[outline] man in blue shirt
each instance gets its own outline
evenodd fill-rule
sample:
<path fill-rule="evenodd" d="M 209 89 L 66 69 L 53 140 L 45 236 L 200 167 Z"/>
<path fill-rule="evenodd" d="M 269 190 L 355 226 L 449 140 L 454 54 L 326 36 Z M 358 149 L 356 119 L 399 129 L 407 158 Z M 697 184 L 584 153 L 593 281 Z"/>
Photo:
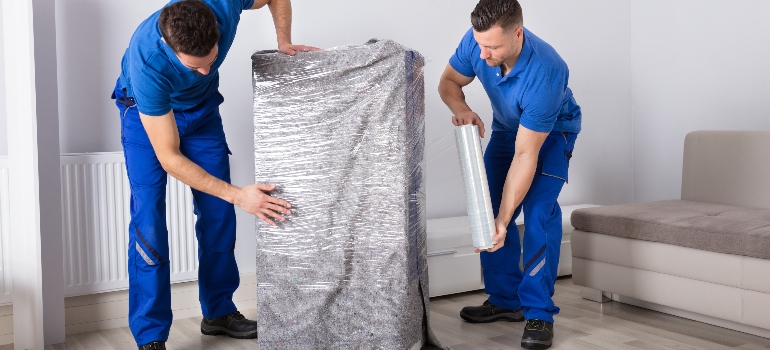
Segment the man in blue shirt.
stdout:
<path fill-rule="evenodd" d="M 556 199 L 568 177 L 568 164 L 581 123 L 581 111 L 568 87 L 568 67 L 551 46 L 523 27 L 522 9 L 517 0 L 481 0 L 471 14 L 472 27 L 463 38 L 441 77 L 439 92 L 442 99 L 452 112 L 454 125 L 476 124 L 484 137 L 484 124 L 466 103 L 462 89 L 478 77 L 491 101 L 493 112 L 492 134 L 484 156 L 496 227 L 495 246 L 480 254 L 484 274 L 485 288 L 490 297 L 483 305 L 463 308 L 460 316 L 468 322 L 477 323 L 499 321 L 527 321 L 520 346 L 529 349 L 548 349 L 553 343 L 553 317 L 559 310 L 552 300 L 557 272 L 562 234 L 561 211 Z M 525 218 L 524 255 L 524 272 L 519 267 L 521 250 L 518 231 L 513 219 L 523 210 Z"/>
<path fill-rule="evenodd" d="M 291 0 L 174 0 L 139 25 L 123 57 L 121 73 L 113 93 L 121 117 L 122 141 L 131 191 L 129 238 L 129 325 L 140 350 L 164 349 L 172 321 L 168 240 L 165 201 L 167 174 L 171 175 L 192 187 L 199 253 L 199 297 L 203 314 L 201 333 L 208 335 L 224 334 L 234 338 L 256 338 L 257 323 L 246 319 L 236 309 L 231 297 L 239 284 L 239 274 L 234 255 L 236 228 L 234 204 L 272 225 L 291 213 L 289 203 L 270 196 L 273 185 L 255 184 L 240 188 L 230 184 L 229 153 L 219 110 L 223 97 L 218 93 L 219 69 L 233 42 L 242 11 L 269 6 L 275 26 L 279 51 L 293 56 L 297 51 L 313 51 L 317 48 L 291 44 Z"/>

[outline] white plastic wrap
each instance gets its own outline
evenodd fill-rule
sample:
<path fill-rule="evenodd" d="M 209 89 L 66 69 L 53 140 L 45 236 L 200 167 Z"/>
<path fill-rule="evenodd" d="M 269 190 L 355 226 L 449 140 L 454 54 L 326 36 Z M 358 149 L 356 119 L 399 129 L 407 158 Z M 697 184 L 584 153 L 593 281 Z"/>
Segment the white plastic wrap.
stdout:
<path fill-rule="evenodd" d="M 426 340 L 435 343 L 427 318 L 428 303 L 423 170 L 424 134 L 424 92 L 422 56 L 393 42 L 373 40 L 364 45 L 341 47 L 317 52 L 299 53 L 294 57 L 268 52 L 253 54 L 255 149 L 256 182 L 278 185 L 272 195 L 292 203 L 293 214 L 276 228 L 257 221 L 257 294 L 260 349 L 410 349 Z"/>
<path fill-rule="evenodd" d="M 494 219 L 486 173 L 481 147 L 478 126 L 474 125 L 465 125 L 457 128 L 455 132 L 457 148 L 465 186 L 467 207 L 474 247 L 481 249 L 492 248 L 495 231 Z"/>

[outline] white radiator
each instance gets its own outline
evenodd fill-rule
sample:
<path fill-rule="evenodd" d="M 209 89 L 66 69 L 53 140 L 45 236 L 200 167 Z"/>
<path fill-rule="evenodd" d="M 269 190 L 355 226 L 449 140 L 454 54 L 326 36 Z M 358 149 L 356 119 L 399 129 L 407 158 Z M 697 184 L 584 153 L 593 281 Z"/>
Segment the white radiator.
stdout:
<path fill-rule="evenodd" d="M 64 256 L 65 296 L 92 294 L 128 288 L 127 257 L 130 192 L 122 153 L 92 153 L 88 154 L 70 154 L 61 156 L 63 221 L 62 226 Z M 170 176 L 167 191 L 167 221 L 169 232 L 171 271 L 171 282 L 191 281 L 197 278 L 197 245 L 194 228 L 195 219 L 190 188 Z M 11 303 L 10 245 L 8 183 L 7 157 L 0 157 L 0 305 Z"/>
<path fill-rule="evenodd" d="M 62 156 L 61 161 L 65 290 L 66 296 L 83 295 L 128 288 L 127 258 L 130 193 L 123 153 L 112 153 L 70 154 Z M 194 228 L 195 218 L 193 212 L 192 195 L 188 186 L 169 176 L 167 191 L 167 222 L 169 234 L 171 271 L 172 283 L 197 279 L 197 245 Z"/>
<path fill-rule="evenodd" d="M 0 305 L 9 304 L 12 302 L 11 285 L 12 287 L 12 276 L 10 272 L 10 263 L 11 259 L 10 252 L 10 232 L 9 213 L 10 207 L 8 169 L 8 162 L 7 157 L 0 157 Z"/>

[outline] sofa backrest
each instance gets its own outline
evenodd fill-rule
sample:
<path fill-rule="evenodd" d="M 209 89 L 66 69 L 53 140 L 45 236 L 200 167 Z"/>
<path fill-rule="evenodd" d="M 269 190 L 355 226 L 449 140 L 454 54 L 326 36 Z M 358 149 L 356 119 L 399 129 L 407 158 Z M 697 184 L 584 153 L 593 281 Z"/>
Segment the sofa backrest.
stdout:
<path fill-rule="evenodd" d="M 681 198 L 686 200 L 744 206 L 770 209 L 770 131 L 696 131 L 688 134 L 685 139 Z"/>

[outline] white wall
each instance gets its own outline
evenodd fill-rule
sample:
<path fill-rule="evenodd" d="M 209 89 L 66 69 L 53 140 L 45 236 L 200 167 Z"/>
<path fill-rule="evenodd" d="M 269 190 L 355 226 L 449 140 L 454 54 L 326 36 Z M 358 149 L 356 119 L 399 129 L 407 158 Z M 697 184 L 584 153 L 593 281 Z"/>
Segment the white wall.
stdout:
<path fill-rule="evenodd" d="M 4 51 L 4 42 L 2 25 L 0 25 L 0 156 L 7 156 L 8 152 L 7 145 L 7 130 L 5 97 L 5 74 Z M 2 18 L 2 2 L 0 2 L 0 18 Z"/>
<path fill-rule="evenodd" d="M 628 24 L 631 10 L 629 1 L 605 0 L 564 1 L 552 0 L 522 0 L 525 26 L 554 47 L 570 67 L 570 86 L 583 113 L 583 129 L 578 137 L 570 171 L 570 182 L 563 190 L 559 200 L 563 204 L 613 204 L 626 203 L 632 201 L 631 124 L 630 91 L 629 87 L 631 74 L 631 32 Z"/>
<path fill-rule="evenodd" d="M 705 129 L 770 129 L 770 40 L 770 22 L 766 18 L 770 10 L 770 2 L 761 0 L 721 1 L 715 0 L 631 0 L 631 12 L 633 72 L 632 77 L 634 180 L 634 201 L 643 201 L 680 198 L 684 136 L 691 131 Z"/>
<path fill-rule="evenodd" d="M 120 72 L 121 58 L 133 31 L 140 22 L 167 2 L 163 0 L 146 0 L 122 3 L 98 0 L 56 0 L 56 10 L 59 84 L 60 130 L 61 153 L 75 153 L 121 151 L 119 114 L 110 96 Z"/>
<path fill-rule="evenodd" d="M 567 2 L 552 0 L 523 0 L 526 26 L 555 47 L 571 67 L 571 86 L 584 113 L 584 131 L 579 138 L 572 164 L 571 181 L 562 194 L 562 204 L 592 203 L 603 204 L 625 203 L 632 200 L 631 110 L 629 82 L 631 73 L 629 1 L 599 0 Z M 109 2 L 98 0 L 57 0 L 61 133 L 61 151 L 65 153 L 120 151 L 118 114 L 109 95 L 119 74 L 120 60 L 134 28 L 148 15 L 163 5 L 166 0 L 147 0 L 118 8 Z M 426 140 L 439 138 L 452 132 L 449 110 L 441 102 L 437 92 L 438 79 L 461 37 L 470 26 L 469 17 L 476 0 L 426 0 L 416 1 L 294 0 L 294 42 L 327 48 L 352 43 L 362 43 L 371 38 L 393 39 L 422 53 L 429 60 L 425 71 L 426 91 Z M 251 66 L 250 57 L 255 50 L 275 48 L 275 33 L 267 9 L 244 13 L 235 43 L 221 69 L 221 90 L 226 100 L 221 109 L 228 141 L 234 154 L 232 158 L 233 182 L 239 186 L 253 182 L 253 152 Z M 427 173 L 428 218 L 462 215 L 466 212 L 460 172 L 456 155 L 451 153 L 429 163 Z M 239 210 L 237 257 L 243 272 L 253 270 L 255 253 L 254 218 Z M 475 82 L 465 91 L 470 104 L 491 127 L 491 108 L 480 84 Z"/>

